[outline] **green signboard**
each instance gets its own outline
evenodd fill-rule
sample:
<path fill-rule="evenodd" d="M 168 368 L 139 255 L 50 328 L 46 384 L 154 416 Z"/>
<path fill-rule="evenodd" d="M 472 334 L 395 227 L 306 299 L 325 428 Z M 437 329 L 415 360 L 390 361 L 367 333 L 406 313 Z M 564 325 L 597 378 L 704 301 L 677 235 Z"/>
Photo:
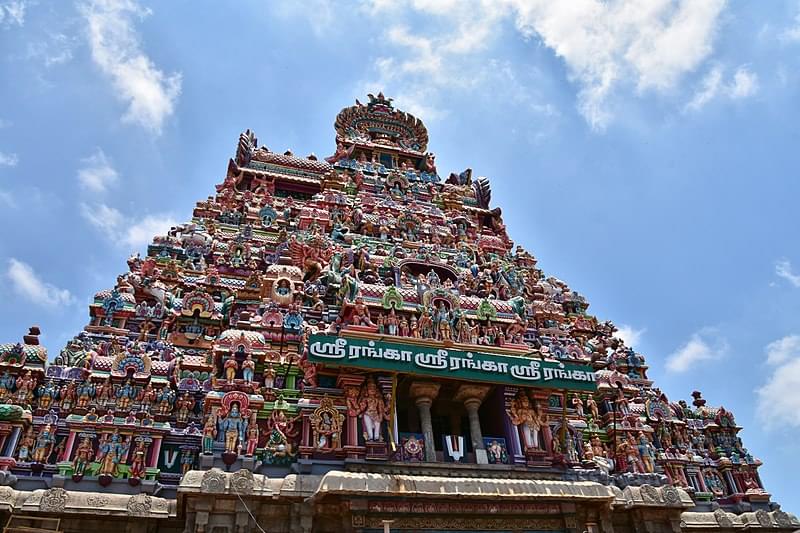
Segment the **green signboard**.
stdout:
<path fill-rule="evenodd" d="M 596 390 L 595 375 L 591 367 L 574 363 L 549 361 L 524 357 L 508 356 L 477 352 L 468 352 L 441 348 L 316 334 L 311 336 L 308 348 L 309 361 L 323 364 L 410 374 L 415 374 L 468 381 L 479 381 L 519 386 L 592 391 Z"/>

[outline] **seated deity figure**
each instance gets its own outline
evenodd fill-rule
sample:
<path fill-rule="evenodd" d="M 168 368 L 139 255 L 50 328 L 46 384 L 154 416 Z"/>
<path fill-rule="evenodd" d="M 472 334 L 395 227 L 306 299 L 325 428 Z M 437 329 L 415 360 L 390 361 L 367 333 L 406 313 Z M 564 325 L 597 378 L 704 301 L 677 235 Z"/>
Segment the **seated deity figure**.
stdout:
<path fill-rule="evenodd" d="M 542 428 L 546 422 L 546 418 L 538 413 L 534 406 L 533 407 L 526 393 L 522 392 L 511 402 L 510 408 L 506 412 L 513 425 L 517 426 L 520 432 L 525 449 L 542 449 L 540 435 Z"/>

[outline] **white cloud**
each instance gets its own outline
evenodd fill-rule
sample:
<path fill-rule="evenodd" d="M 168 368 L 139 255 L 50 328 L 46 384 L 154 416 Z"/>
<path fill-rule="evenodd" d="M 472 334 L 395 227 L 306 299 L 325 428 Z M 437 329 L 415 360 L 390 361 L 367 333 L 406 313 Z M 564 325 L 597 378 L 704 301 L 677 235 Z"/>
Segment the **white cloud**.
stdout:
<path fill-rule="evenodd" d="M 173 227 L 179 223 L 170 215 L 149 215 L 126 228 L 123 237 L 123 242 L 129 246 L 138 248 L 149 244 L 155 235 L 164 235 Z"/>
<path fill-rule="evenodd" d="M 694 70 L 710 55 L 720 16 L 725 6 L 725 0 L 610 0 L 576 0 L 568 2 L 551 2 L 547 0 L 505 0 L 517 10 L 516 23 L 519 30 L 530 37 L 537 36 L 565 62 L 573 79 L 579 84 L 578 108 L 594 129 L 604 129 L 613 117 L 606 102 L 620 85 L 634 83 L 639 92 L 649 90 L 664 91 L 675 87 L 683 75 Z"/>
<path fill-rule="evenodd" d="M 776 262 L 775 271 L 777 276 L 786 280 L 795 287 L 800 288 L 800 274 L 794 274 L 790 260 L 783 259 Z"/>
<path fill-rule="evenodd" d="M 142 51 L 139 37 L 134 26 L 136 18 L 140 19 L 150 14 L 150 10 L 142 7 L 134 0 L 90 0 L 80 5 L 80 10 L 88 24 L 89 42 L 94 63 L 110 78 L 119 98 L 129 106 L 123 118 L 124 121 L 136 123 L 156 133 L 160 133 L 165 119 L 173 114 L 176 103 L 181 91 L 181 75 L 177 73 L 167 75 Z"/>
<path fill-rule="evenodd" d="M 449 87 L 458 86 L 461 79 L 474 84 L 473 70 L 453 68 L 452 59 L 460 55 L 473 53 L 487 46 L 503 30 L 502 21 L 511 19 L 520 33 L 527 38 L 535 38 L 565 62 L 570 78 L 578 85 L 578 109 L 593 129 L 602 130 L 614 119 L 609 100 L 620 90 L 665 92 L 674 88 L 686 74 L 697 69 L 712 52 L 714 38 L 727 0 L 572 0 L 565 2 L 546 0 L 459 1 L 414 0 L 398 1 L 372 0 L 365 3 L 367 13 L 382 20 L 392 20 L 402 14 L 402 8 L 410 8 L 441 19 L 444 30 L 413 33 L 397 24 L 386 33 L 390 42 L 411 53 L 411 58 L 379 58 L 376 64 L 393 66 L 393 74 L 378 81 L 398 82 L 396 78 L 413 72 L 424 73 L 429 77 L 423 85 L 437 84 L 440 78 L 449 79 Z M 415 86 L 409 79 L 403 86 Z"/>
<path fill-rule="evenodd" d="M 11 153 L 0 152 L 0 166 L 4 166 L 13 167 L 17 165 L 19 161 L 17 154 Z"/>
<path fill-rule="evenodd" d="M 767 356 L 767 362 L 771 364 L 781 364 L 792 358 L 800 358 L 800 335 L 789 335 L 773 342 L 767 345 L 765 349 Z"/>
<path fill-rule="evenodd" d="M 646 330 L 645 328 L 639 329 L 635 329 L 634 327 L 623 324 L 618 326 L 615 336 L 623 340 L 628 347 L 635 347 L 639 342 L 643 334 Z"/>
<path fill-rule="evenodd" d="M 32 59 L 41 60 L 45 67 L 50 67 L 66 63 L 72 60 L 73 56 L 73 51 L 78 43 L 78 39 L 63 33 L 52 33 L 47 36 L 47 40 L 29 43 L 27 50 L 27 58 Z"/>
<path fill-rule="evenodd" d="M 714 329 L 710 328 L 704 328 L 692 335 L 688 342 L 667 357 L 666 364 L 667 371 L 678 373 L 687 371 L 698 363 L 703 361 L 714 360 L 722 358 L 728 350 L 728 344 L 725 339 L 717 335 Z"/>
<path fill-rule="evenodd" d="M 744 65 L 738 67 L 729 82 L 725 82 L 723 66 L 714 65 L 702 80 L 700 85 L 690 101 L 686 105 L 683 111 L 698 111 L 714 99 L 720 97 L 728 98 L 732 100 L 739 100 L 753 96 L 759 91 L 759 83 L 757 74 L 751 71 Z"/>
<path fill-rule="evenodd" d="M 0 129 L 4 128 L 9 127 L 13 124 L 12 123 L 11 121 L 0 118 Z"/>
<path fill-rule="evenodd" d="M 73 304 L 74 299 L 70 292 L 66 289 L 62 289 L 44 281 L 39 277 L 29 265 L 12 257 L 8 262 L 8 266 L 6 274 L 11 283 L 12 287 L 16 293 L 39 305 L 51 307 Z"/>
<path fill-rule="evenodd" d="M 685 110 L 698 111 L 708 103 L 718 94 L 722 80 L 722 68 L 718 65 L 713 67 L 703 79 L 700 87 L 695 93 L 690 102 L 686 105 Z"/>
<path fill-rule="evenodd" d="M 790 335 L 770 343 L 765 350 L 768 356 L 767 363 L 774 366 L 772 373 L 763 386 L 757 390 L 758 399 L 757 408 L 760 420 L 766 429 L 777 427 L 789 427 L 800 428 L 800 419 L 797 415 L 800 410 L 800 396 L 797 392 L 800 388 L 800 335 Z"/>
<path fill-rule="evenodd" d="M 170 228 L 178 224 L 175 218 L 170 214 L 147 215 L 140 219 L 124 216 L 119 210 L 102 203 L 98 203 L 93 205 L 81 204 L 81 214 L 90 224 L 105 234 L 109 240 L 127 248 L 140 248 L 150 243 L 155 235 L 165 235 Z"/>
<path fill-rule="evenodd" d="M 800 3 L 798 3 L 798 12 L 794 19 L 794 25 L 786 29 L 779 34 L 779 40 L 786 42 L 800 42 Z"/>
<path fill-rule="evenodd" d="M 21 27 L 24 25 L 26 6 L 25 2 L 18 0 L 9 1 L 0 3 L 0 27 L 5 27 L 16 26 Z"/>
<path fill-rule="evenodd" d="M 734 75 L 733 81 L 729 89 L 731 98 L 738 99 L 749 97 L 757 93 L 759 88 L 758 75 L 749 71 L 746 66 L 739 67 Z"/>
<path fill-rule="evenodd" d="M 83 187 L 91 191 L 100 193 L 104 192 L 119 179 L 119 175 L 113 167 L 111 162 L 102 150 L 98 148 L 94 154 L 82 160 L 83 166 L 78 172 L 78 180 Z"/>

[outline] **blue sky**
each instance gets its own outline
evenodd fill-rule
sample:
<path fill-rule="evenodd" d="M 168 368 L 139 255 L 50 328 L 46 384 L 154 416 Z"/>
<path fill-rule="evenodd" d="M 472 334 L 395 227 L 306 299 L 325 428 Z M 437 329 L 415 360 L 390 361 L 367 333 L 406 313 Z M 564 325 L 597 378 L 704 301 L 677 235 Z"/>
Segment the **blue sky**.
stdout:
<path fill-rule="evenodd" d="M 650 375 L 674 401 L 700 389 L 710 403 L 734 411 L 747 447 L 766 462 L 761 477 L 785 509 L 800 513 L 800 496 L 794 488 L 800 421 L 800 259 L 797 215 L 800 115 L 800 5 L 797 1 L 651 0 L 498 1 L 492 3 L 445 0 L 369 1 L 339 4 L 324 2 L 239 2 L 235 11 L 216 2 L 176 1 L 150 4 L 133 0 L 62 2 L 0 0 L 0 302 L 0 340 L 15 341 L 35 322 L 43 328 L 43 341 L 53 354 L 87 322 L 87 302 L 96 291 L 111 286 L 132 250 L 144 251 L 151 236 L 190 216 L 194 204 L 221 182 L 241 131 L 250 127 L 269 149 L 327 156 L 334 151 L 333 121 L 339 109 L 380 90 L 427 123 L 440 174 L 469 167 L 492 180 L 493 203 L 502 207 L 510 235 L 536 255 L 542 267 L 588 297 L 592 313 L 615 322 L 651 365 Z"/>

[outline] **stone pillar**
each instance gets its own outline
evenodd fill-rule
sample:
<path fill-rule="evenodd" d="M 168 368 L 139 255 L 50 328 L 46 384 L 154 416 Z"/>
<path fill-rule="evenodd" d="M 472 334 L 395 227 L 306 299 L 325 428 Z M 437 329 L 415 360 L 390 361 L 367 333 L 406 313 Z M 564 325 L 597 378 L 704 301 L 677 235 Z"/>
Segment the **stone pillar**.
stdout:
<path fill-rule="evenodd" d="M 426 462 L 436 462 L 436 455 L 430 408 L 434 400 L 438 395 L 440 384 L 432 382 L 413 382 L 410 387 L 410 395 L 415 399 L 415 403 L 419 410 L 421 430 L 424 436 L 425 458 Z"/>
<path fill-rule="evenodd" d="M 473 385 L 461 385 L 455 395 L 454 400 L 463 402 L 468 415 L 471 441 L 477 464 L 488 464 L 488 460 L 483 440 L 478 411 L 479 407 L 489 391 L 491 387 L 480 385 Z"/>

